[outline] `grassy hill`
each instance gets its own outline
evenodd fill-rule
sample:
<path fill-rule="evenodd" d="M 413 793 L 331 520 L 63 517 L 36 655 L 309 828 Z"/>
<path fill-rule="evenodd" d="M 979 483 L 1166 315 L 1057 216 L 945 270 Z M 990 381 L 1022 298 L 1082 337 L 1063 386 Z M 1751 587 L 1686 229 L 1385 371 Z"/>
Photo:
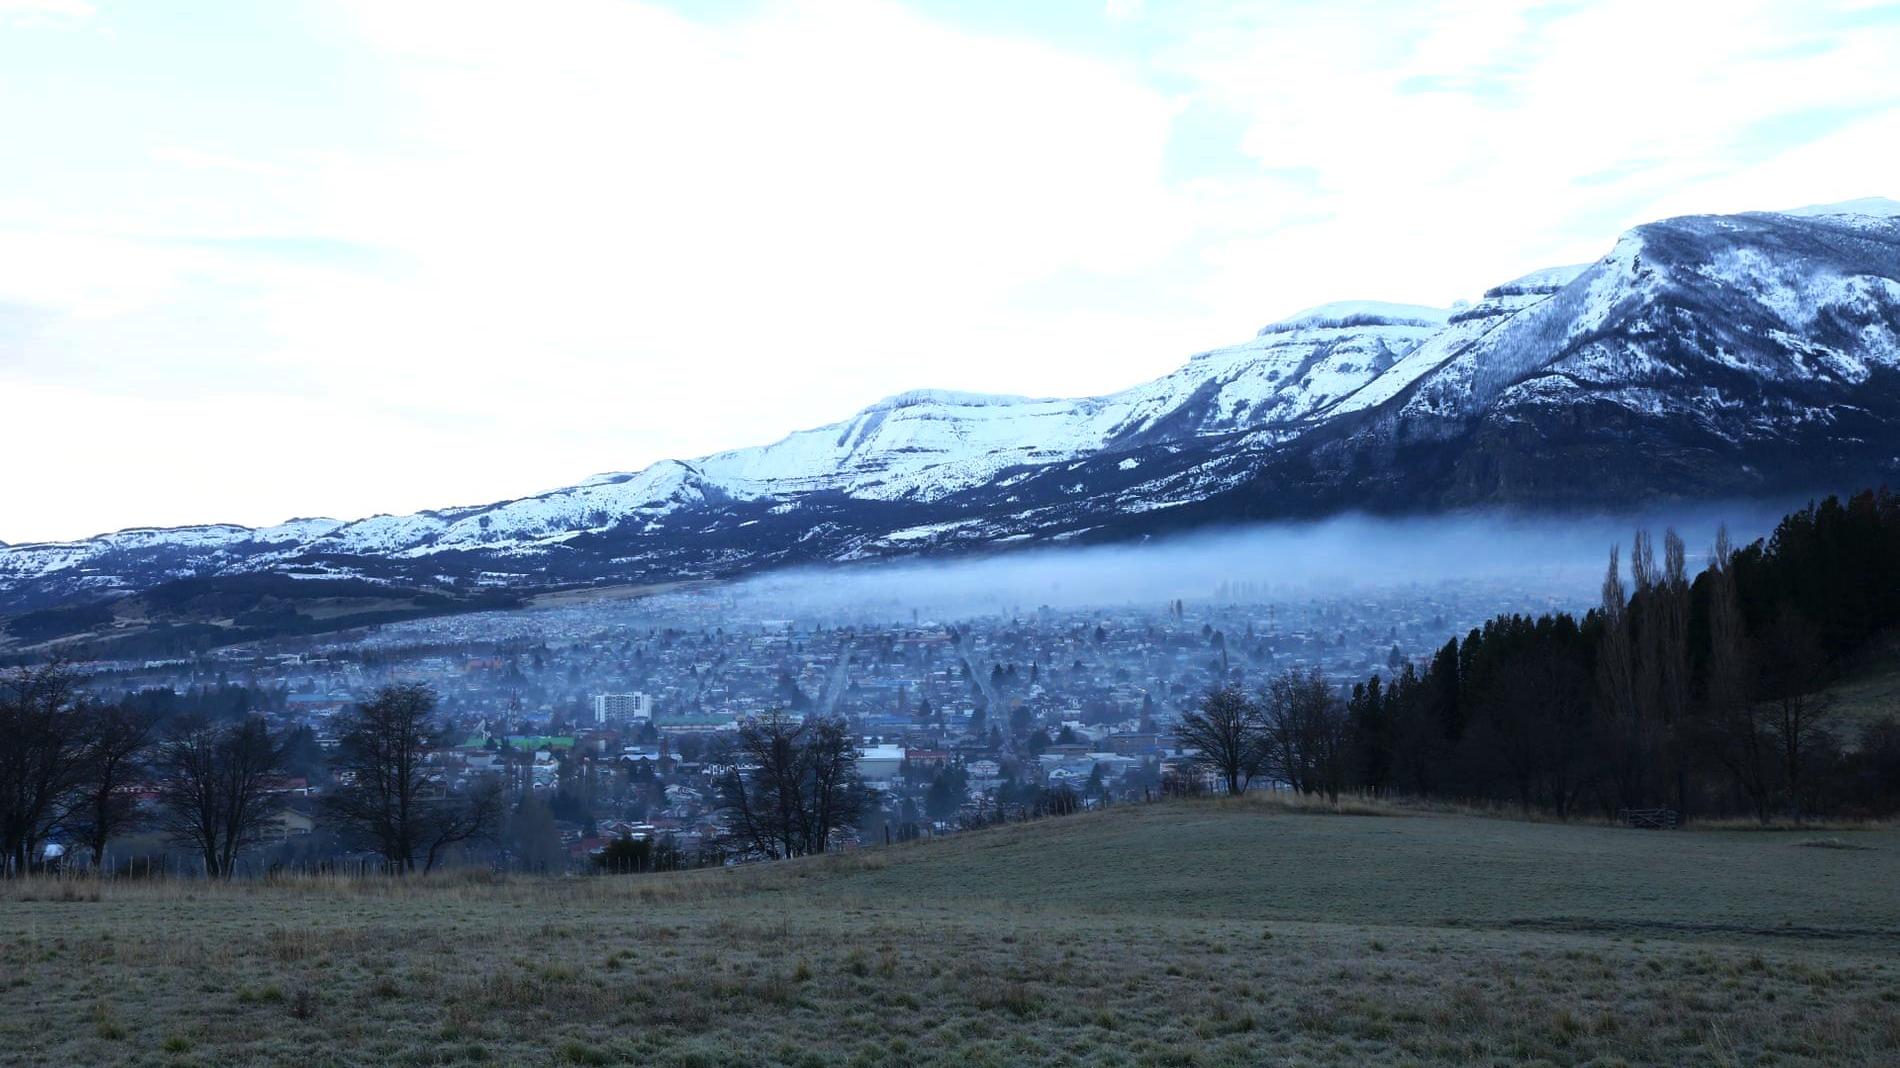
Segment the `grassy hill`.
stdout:
<path fill-rule="evenodd" d="M 522 601 L 515 594 L 494 590 L 460 591 L 379 583 L 356 579 L 298 579 L 276 573 L 177 579 L 135 594 L 81 605 L 38 610 L 0 620 L 0 656 L 42 656 L 54 653 L 77 658 L 188 655 L 197 651 L 249 641 L 332 632 L 423 617 L 519 607 Z"/>
<path fill-rule="evenodd" d="M 1884 635 L 1827 691 L 1834 702 L 1834 710 L 1844 728 L 1852 735 L 1865 726 L 1885 718 L 1900 717 L 1900 637 Z"/>
<path fill-rule="evenodd" d="M 778 865 L 660 877 L 321 882 L 242 886 L 28 883 L 0 889 L 0 1062 L 177 1064 L 1120 1064 L 1869 1064 L 1900 1060 L 1900 832 L 1633 831 L 1452 816 L 1353 816 L 1301 813 L 1250 801 L 1169 803 L 1002 828 L 928 843 Z"/>

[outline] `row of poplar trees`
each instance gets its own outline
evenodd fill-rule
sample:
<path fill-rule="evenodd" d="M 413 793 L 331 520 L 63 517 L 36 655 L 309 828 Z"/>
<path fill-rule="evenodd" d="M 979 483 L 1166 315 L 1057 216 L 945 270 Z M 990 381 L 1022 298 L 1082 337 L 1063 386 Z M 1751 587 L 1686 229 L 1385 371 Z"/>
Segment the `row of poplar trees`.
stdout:
<path fill-rule="evenodd" d="M 1671 807 L 1683 815 L 1886 815 L 1900 809 L 1900 727 L 1890 716 L 1852 722 L 1841 714 L 1828 688 L 1863 662 L 1880 657 L 1900 620 L 1900 503 L 1885 490 L 1826 500 L 1785 518 L 1770 537 L 1739 549 L 1719 534 L 1700 573 L 1690 576 L 1687 547 L 1672 530 L 1656 541 L 1638 532 L 1625 570 L 1613 549 L 1597 606 L 1584 615 L 1500 616 L 1439 649 L 1429 662 L 1354 687 L 1346 704 L 1346 778 L 1358 791 L 1505 801 L 1566 816 L 1578 811 Z"/>

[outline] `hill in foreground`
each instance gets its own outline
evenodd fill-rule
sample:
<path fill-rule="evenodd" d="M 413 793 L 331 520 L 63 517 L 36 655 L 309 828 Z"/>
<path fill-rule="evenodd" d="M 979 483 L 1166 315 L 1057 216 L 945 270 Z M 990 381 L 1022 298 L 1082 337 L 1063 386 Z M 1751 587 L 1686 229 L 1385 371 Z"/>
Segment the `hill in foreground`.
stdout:
<path fill-rule="evenodd" d="M 1168 803 L 995 829 L 917 845 L 728 871 L 631 878 L 298 882 L 270 885 L 24 883 L 0 890 L 1 1051 L 23 1063 L 268 1064 L 1206 1064 L 1868 1064 L 1900 1059 L 1900 832 L 1637 831 L 1450 816 L 1363 817 L 1301 813 L 1254 801 Z"/>

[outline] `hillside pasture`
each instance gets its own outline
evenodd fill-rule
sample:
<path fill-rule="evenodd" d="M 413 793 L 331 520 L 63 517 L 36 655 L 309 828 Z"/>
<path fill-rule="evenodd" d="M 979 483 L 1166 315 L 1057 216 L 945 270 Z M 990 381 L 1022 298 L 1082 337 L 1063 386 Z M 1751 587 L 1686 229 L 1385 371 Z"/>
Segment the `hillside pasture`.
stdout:
<path fill-rule="evenodd" d="M 928 842 L 766 866 L 662 876 L 548 879 L 462 874 L 426 879 L 298 879 L 266 884 L 23 882 L 0 886 L 0 1062 L 31 1064 L 474 1064 L 844 1065 L 1875 1064 L 1900 1060 L 1900 831 L 1634 831 L 1447 815 L 1338 816 L 1248 801 L 1176 802 L 1014 825 Z"/>

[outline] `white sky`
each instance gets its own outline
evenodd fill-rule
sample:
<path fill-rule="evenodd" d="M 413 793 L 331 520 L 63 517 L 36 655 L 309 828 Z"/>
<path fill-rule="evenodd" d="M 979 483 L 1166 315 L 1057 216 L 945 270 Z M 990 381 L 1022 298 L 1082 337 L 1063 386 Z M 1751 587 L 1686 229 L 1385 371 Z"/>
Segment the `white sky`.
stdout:
<path fill-rule="evenodd" d="M 1782 208 L 1900 191 L 1900 4 L 1751 2 L 1181 4 L 966 2 L 500 3 L 0 0 L 0 540 L 70 538 L 130 525 L 361 515 L 503 499 L 650 462 L 772 440 L 912 387 L 1073 396 L 1124 388 L 1302 307 L 1339 298 L 1447 304 L 1530 269 L 1595 258 L 1628 226 L 1675 213 Z"/>

